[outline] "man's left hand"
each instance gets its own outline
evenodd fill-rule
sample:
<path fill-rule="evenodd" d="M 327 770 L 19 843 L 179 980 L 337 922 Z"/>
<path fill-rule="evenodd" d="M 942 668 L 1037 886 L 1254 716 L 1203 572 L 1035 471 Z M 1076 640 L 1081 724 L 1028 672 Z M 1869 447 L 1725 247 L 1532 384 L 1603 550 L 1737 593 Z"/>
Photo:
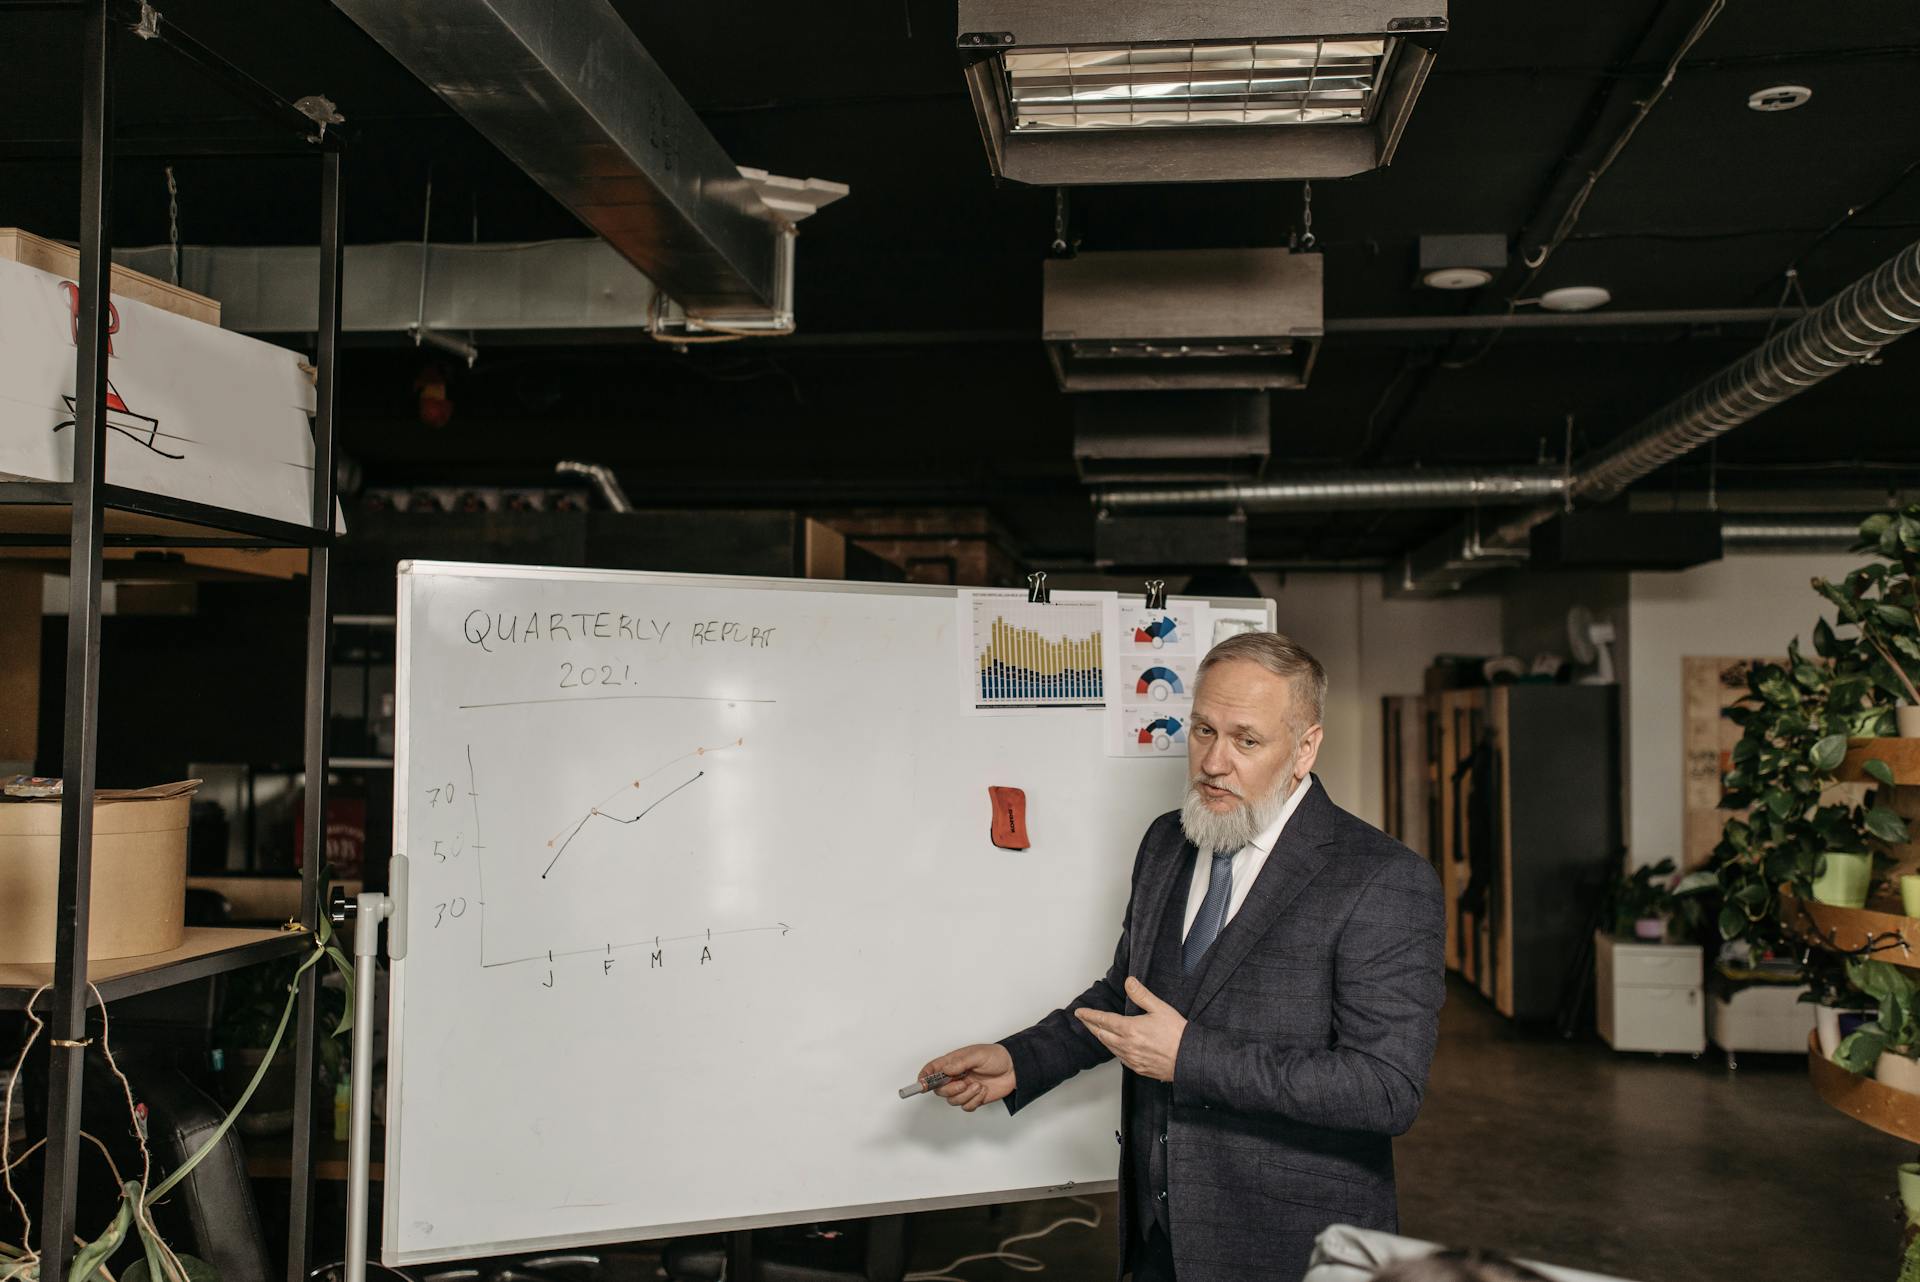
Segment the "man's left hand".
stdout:
<path fill-rule="evenodd" d="M 1127 1068 L 1144 1077 L 1165 1082 L 1172 1082 L 1179 1047 L 1187 1021 L 1176 1011 L 1155 996 L 1138 979 L 1130 978 L 1125 983 L 1126 995 L 1144 1012 L 1136 1016 L 1124 1016 L 1086 1008 L 1077 1009 L 1074 1014 Z"/>

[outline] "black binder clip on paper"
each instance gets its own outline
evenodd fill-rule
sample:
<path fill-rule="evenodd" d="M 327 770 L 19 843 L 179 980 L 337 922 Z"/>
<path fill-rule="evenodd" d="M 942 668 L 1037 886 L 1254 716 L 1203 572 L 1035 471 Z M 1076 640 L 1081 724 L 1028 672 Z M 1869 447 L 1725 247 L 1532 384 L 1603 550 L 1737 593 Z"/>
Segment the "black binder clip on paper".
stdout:
<path fill-rule="evenodd" d="M 1149 610 L 1162 610 L 1166 609 L 1167 599 L 1166 584 L 1164 580 L 1150 580 L 1145 582 L 1145 608 Z"/>
<path fill-rule="evenodd" d="M 1035 604 L 1047 604 L 1051 602 L 1050 591 L 1046 584 L 1047 574 L 1043 571 L 1037 571 L 1027 575 L 1029 586 L 1028 602 Z"/>

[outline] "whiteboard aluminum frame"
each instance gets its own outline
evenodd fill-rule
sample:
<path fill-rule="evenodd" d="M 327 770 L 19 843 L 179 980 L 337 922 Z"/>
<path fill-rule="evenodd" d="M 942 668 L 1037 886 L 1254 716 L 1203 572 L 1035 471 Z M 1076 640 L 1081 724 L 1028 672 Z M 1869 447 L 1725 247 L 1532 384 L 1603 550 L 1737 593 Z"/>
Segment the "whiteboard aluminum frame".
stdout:
<path fill-rule="evenodd" d="M 645 1237 L 623 1230 L 484 1243 L 459 1255 L 440 1251 L 393 1251 L 391 1241 L 399 1222 L 398 1196 L 405 1176 L 398 1155 L 402 1093 L 392 1086 L 405 1075 L 404 988 L 392 984 L 388 1007 L 387 1102 L 382 1196 L 381 1261 L 390 1267 L 513 1254 L 574 1246 L 594 1246 L 894 1214 L 993 1205 L 1062 1196 L 1114 1192 L 1118 1179 L 1024 1188 L 894 1202 L 807 1209 L 786 1213 L 705 1220 L 648 1229 Z M 931 585 L 493 564 L 429 560 L 399 561 L 396 573 L 394 831 L 396 843 L 408 829 L 410 711 L 410 595 L 400 588 L 407 578 L 431 576 L 532 580 L 603 581 L 615 577 L 667 587 L 725 587 L 754 590 L 803 591 L 958 599 L 965 587 Z M 1277 624 L 1277 605 L 1271 598 L 1192 598 L 1225 608 L 1265 607 L 1269 631 Z M 396 897 L 394 913 L 403 920 L 410 909 L 403 890 Z"/>

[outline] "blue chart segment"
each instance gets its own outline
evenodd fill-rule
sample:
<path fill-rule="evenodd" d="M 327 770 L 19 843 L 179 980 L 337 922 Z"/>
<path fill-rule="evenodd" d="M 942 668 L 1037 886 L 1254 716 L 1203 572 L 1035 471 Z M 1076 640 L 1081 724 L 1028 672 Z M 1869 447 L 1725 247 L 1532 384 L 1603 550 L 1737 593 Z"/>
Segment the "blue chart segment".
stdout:
<path fill-rule="evenodd" d="M 1105 703 L 1105 667 L 1102 649 L 1102 609 L 1099 603 L 1032 604 L 996 598 L 974 599 L 975 702 L 980 707 L 1093 707 Z"/>

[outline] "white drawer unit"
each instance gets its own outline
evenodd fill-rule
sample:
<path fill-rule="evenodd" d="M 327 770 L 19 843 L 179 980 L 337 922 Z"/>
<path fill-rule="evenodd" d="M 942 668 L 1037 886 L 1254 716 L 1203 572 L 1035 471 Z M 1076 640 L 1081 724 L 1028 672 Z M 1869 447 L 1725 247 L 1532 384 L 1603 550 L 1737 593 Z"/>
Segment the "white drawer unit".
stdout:
<path fill-rule="evenodd" d="M 1816 1018 L 1814 1005 L 1798 1000 L 1807 991 L 1805 985 L 1754 985 L 1710 1000 L 1706 1009 L 1711 1043 L 1726 1053 L 1729 1066 L 1734 1068 L 1738 1051 L 1805 1055 Z"/>
<path fill-rule="evenodd" d="M 1604 1040 L 1615 1050 L 1701 1054 L 1706 1046 L 1702 951 L 1698 946 L 1653 944 L 1621 940 L 1603 932 L 1596 934 L 1596 1001 L 1599 1029 Z"/>

